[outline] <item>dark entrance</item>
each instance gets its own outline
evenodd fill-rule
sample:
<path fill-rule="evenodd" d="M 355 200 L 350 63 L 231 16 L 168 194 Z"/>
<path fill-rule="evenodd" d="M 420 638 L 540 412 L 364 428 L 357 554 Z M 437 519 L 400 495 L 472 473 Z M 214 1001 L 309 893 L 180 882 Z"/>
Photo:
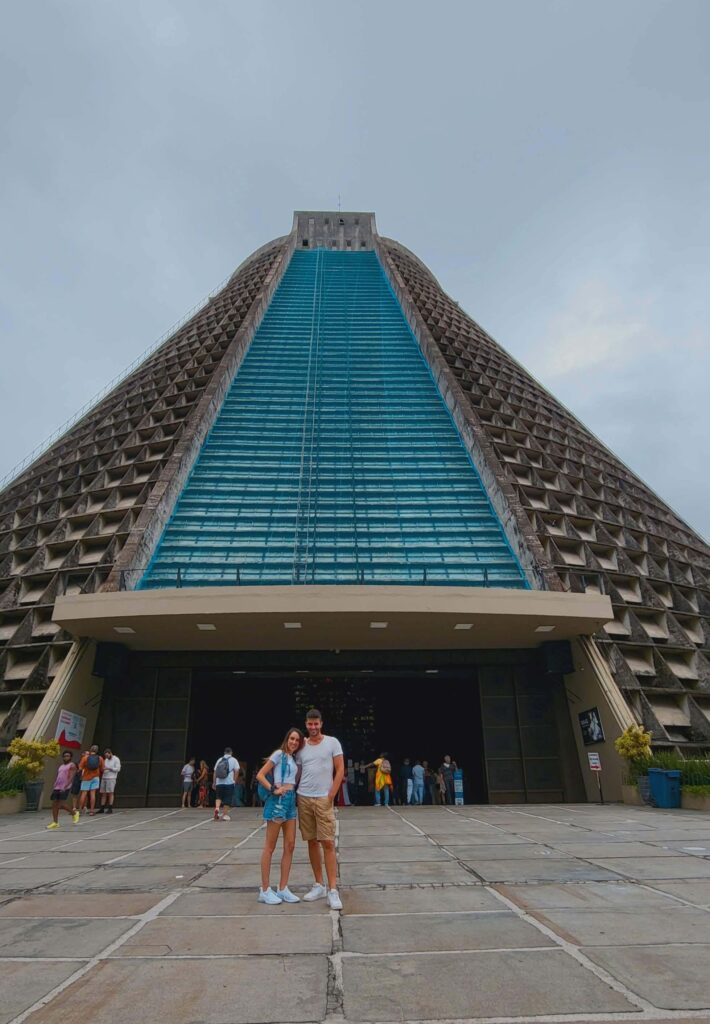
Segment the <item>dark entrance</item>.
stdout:
<path fill-rule="evenodd" d="M 227 744 L 251 770 L 278 745 L 289 724 L 303 725 L 306 711 L 313 705 L 323 712 L 326 731 L 338 736 L 350 761 L 368 761 L 385 750 L 395 766 L 405 758 L 427 760 L 434 770 L 448 752 L 463 770 L 465 802 L 511 803 L 577 801 L 585 799 L 563 676 L 551 672 L 538 650 L 500 651 L 373 651 L 132 652 L 120 675 L 105 679 L 97 736 L 99 743 L 110 744 L 122 759 L 120 794 L 123 806 L 170 806 L 179 799 L 179 770 L 187 757 L 204 758 L 211 767 Z"/>
<path fill-rule="evenodd" d="M 486 802 L 487 794 L 479 694 L 474 672 L 453 670 L 419 671 L 296 672 L 291 673 L 197 670 L 193 674 L 192 700 L 187 742 L 188 755 L 214 762 L 224 745 L 230 745 L 250 770 L 276 747 L 290 724 L 303 728 L 306 710 L 316 706 L 324 716 L 324 731 L 340 738 L 347 760 L 366 763 L 385 751 L 396 770 L 405 757 L 426 762 L 435 770 L 448 752 L 464 771 L 465 802 Z"/>

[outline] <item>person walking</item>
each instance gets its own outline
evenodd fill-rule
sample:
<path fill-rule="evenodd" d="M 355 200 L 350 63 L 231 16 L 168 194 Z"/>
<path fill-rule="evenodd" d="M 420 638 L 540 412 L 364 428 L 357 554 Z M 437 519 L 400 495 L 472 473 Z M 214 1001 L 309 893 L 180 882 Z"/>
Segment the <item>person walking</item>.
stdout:
<path fill-rule="evenodd" d="M 298 769 L 295 758 L 304 745 L 305 736 L 298 728 L 290 728 L 280 747 L 271 754 L 257 774 L 257 781 L 269 794 L 264 804 L 263 818 L 266 823 L 266 832 L 261 858 L 261 885 L 257 901 L 274 906 L 282 902 L 297 903 L 301 900 L 289 890 L 288 883 L 295 845 L 297 812 L 296 805 L 296 781 Z M 280 867 L 279 885 L 275 893 L 270 886 L 271 863 L 280 832 L 282 836 L 283 849 Z"/>
<path fill-rule="evenodd" d="M 104 769 L 100 781 L 99 789 L 101 805 L 98 810 L 99 814 L 105 813 L 112 814 L 115 794 L 115 790 L 118 774 L 121 769 L 121 762 L 119 758 L 113 754 L 111 749 L 107 748 L 104 753 Z"/>
<path fill-rule="evenodd" d="M 231 747 L 225 747 L 223 756 L 215 764 L 213 775 L 213 784 L 216 794 L 214 814 L 214 820 L 231 821 L 229 811 L 234 803 L 235 786 L 240 766 L 238 761 L 233 755 Z"/>
<path fill-rule="evenodd" d="M 73 780 L 77 770 L 77 766 L 73 759 L 71 751 L 65 750 L 62 755 L 62 761 L 58 768 L 50 799 L 52 818 L 46 829 L 55 829 L 59 827 L 59 811 L 63 810 L 72 815 L 73 823 L 77 824 L 80 818 L 79 811 L 70 807 L 67 802 L 71 793 Z"/>
<path fill-rule="evenodd" d="M 192 791 L 195 772 L 195 757 L 188 760 L 181 770 L 181 783 L 182 787 L 181 808 L 188 808 L 190 805 L 190 800 Z"/>
<path fill-rule="evenodd" d="M 418 759 L 412 769 L 413 781 L 413 788 L 412 803 L 418 805 L 423 804 L 424 800 L 425 770 L 421 763 Z"/>
<path fill-rule="evenodd" d="M 454 772 L 457 768 L 456 762 L 452 761 L 451 756 L 446 754 L 443 762 L 439 769 L 439 771 L 442 777 L 444 786 L 444 803 L 451 805 L 455 804 L 454 779 Z"/>
<path fill-rule="evenodd" d="M 82 774 L 81 768 L 77 765 L 74 773 L 71 785 L 72 813 L 79 815 Z M 84 751 L 81 757 L 88 756 L 89 751 Z"/>
<path fill-rule="evenodd" d="M 87 799 L 89 804 L 89 813 L 92 817 L 95 813 L 96 795 L 99 789 L 100 779 L 104 769 L 104 760 L 99 754 L 98 745 L 92 745 L 88 753 L 83 756 L 79 764 L 80 769 L 82 773 L 80 807 L 82 811 L 86 809 Z"/>
<path fill-rule="evenodd" d="M 197 806 L 200 808 L 207 808 L 209 800 L 209 767 L 203 758 L 196 773 L 195 784 L 198 790 L 198 795 Z"/>
<path fill-rule="evenodd" d="M 386 753 L 382 753 L 379 758 L 375 759 L 365 767 L 374 767 L 376 771 L 374 783 L 375 793 L 375 806 L 380 806 L 382 801 L 385 807 L 389 806 L 390 792 L 392 787 L 391 766 Z"/>
<path fill-rule="evenodd" d="M 299 826 L 303 840 L 308 843 L 309 858 L 314 877 L 314 885 L 303 897 L 306 902 L 326 897 L 330 909 L 341 910 L 342 904 L 337 888 L 337 863 L 335 845 L 335 819 L 334 802 L 344 775 L 344 760 L 342 746 L 335 737 L 323 735 L 320 711 L 312 707 L 306 715 L 307 739 L 295 759 L 301 771 L 298 787 L 297 803 Z M 323 860 L 325 864 L 327 890 L 323 883 Z"/>

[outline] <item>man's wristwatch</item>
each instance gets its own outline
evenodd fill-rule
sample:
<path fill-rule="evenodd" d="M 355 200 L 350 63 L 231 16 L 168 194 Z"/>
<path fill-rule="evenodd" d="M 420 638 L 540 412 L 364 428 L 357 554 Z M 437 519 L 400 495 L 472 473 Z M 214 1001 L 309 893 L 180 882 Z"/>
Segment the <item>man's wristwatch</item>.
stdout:
<path fill-rule="evenodd" d="M 272 783 L 270 789 L 270 794 L 274 796 L 276 788 L 275 784 Z"/>

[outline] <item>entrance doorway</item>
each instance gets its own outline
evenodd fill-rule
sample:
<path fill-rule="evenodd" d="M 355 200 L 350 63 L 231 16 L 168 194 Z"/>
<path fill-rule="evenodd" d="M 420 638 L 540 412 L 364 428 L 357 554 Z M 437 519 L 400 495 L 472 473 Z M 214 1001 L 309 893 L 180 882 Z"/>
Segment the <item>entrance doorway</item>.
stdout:
<path fill-rule="evenodd" d="M 464 802 L 481 803 L 488 800 L 479 694 L 475 670 L 406 671 L 260 672 L 196 669 L 193 674 L 186 753 L 213 765 L 225 746 L 231 746 L 239 760 L 246 764 L 248 777 L 279 744 L 289 725 L 304 728 L 305 713 L 313 706 L 322 712 L 325 732 L 340 738 L 347 763 L 369 762 L 385 751 L 392 762 L 397 786 L 397 772 L 404 759 L 427 761 L 431 769 L 437 768 L 448 753 L 464 772 Z"/>

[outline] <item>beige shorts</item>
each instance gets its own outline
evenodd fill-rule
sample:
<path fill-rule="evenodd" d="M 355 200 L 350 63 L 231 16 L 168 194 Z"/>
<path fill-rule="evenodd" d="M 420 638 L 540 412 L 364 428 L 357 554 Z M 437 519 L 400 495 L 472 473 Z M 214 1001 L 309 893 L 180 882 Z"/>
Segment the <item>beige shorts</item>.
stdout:
<path fill-rule="evenodd" d="M 308 797 L 299 795 L 297 800 L 298 806 L 298 815 L 300 832 L 303 840 L 334 841 L 336 833 L 335 813 L 333 803 L 326 797 Z"/>

